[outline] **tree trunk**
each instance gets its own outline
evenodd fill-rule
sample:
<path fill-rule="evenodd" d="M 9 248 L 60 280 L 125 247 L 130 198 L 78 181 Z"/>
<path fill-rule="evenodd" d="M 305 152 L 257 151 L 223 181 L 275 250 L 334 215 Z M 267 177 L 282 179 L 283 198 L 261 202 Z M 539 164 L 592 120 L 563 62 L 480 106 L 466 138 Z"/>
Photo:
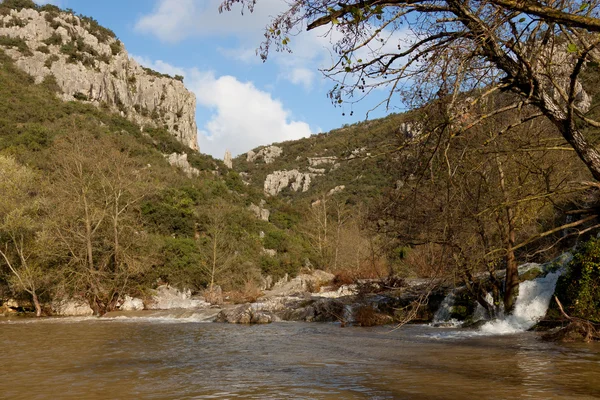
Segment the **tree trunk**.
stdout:
<path fill-rule="evenodd" d="M 505 313 L 510 314 L 513 312 L 516 300 L 518 295 L 519 281 L 518 269 L 514 253 L 510 244 L 509 244 L 506 257 L 506 273 L 505 280 L 504 303 L 504 307 Z M 513 241 L 514 239 L 514 231 L 513 233 Z"/>
<path fill-rule="evenodd" d="M 42 314 L 42 309 L 37 295 L 34 290 L 34 292 L 31 293 L 32 297 L 32 298 L 36 312 L 36 317 L 40 317 Z"/>

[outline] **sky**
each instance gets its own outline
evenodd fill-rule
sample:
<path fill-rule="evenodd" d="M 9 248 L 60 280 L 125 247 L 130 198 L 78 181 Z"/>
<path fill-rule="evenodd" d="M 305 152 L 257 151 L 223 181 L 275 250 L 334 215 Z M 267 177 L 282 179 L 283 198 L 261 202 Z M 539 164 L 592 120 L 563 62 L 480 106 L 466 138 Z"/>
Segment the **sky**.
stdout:
<path fill-rule="evenodd" d="M 259 0 L 253 13 L 241 13 L 241 8 L 220 14 L 217 9 L 222 0 L 35 0 L 40 4 L 48 2 L 94 18 L 104 26 L 110 28 L 124 44 L 129 54 L 141 64 L 164 73 L 184 76 L 184 85 L 196 95 L 199 150 L 220 159 L 228 149 L 235 157 L 261 145 L 297 139 L 365 120 L 367 113 L 378 101 L 373 97 L 351 106 L 334 107 L 326 94 L 333 86 L 333 82 L 323 77 L 319 69 L 331 65 L 330 39 L 323 36 L 323 31 L 305 32 L 291 38 L 292 53 L 272 53 L 264 64 L 256 53 L 268 21 L 285 8 L 285 0 Z M 370 120 L 399 110 L 380 108 L 369 114 Z"/>

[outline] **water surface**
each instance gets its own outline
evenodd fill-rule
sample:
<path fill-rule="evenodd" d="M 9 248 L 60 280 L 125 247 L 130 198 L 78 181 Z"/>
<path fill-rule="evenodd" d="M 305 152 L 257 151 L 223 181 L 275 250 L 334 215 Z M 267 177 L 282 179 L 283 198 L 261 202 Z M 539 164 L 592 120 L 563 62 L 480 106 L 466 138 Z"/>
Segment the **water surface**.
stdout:
<path fill-rule="evenodd" d="M 0 339 L 4 376 L 0 383 L 0 397 L 8 399 L 374 399 L 600 399 L 600 345 L 566 345 L 541 342 L 534 333 L 499 336 L 474 335 L 466 331 L 437 329 L 425 326 L 410 326 L 391 332 L 389 327 L 367 328 L 342 328 L 335 324 L 281 323 L 257 326 L 247 326 L 194 322 L 193 318 L 125 318 L 121 319 L 92 319 L 0 320 Z"/>

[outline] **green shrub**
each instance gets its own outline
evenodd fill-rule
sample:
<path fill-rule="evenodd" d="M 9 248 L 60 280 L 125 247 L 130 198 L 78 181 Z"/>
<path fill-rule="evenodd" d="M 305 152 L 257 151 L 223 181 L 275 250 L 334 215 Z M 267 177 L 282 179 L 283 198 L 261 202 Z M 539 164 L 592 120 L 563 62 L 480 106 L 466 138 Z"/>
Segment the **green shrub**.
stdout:
<path fill-rule="evenodd" d="M 558 280 L 556 291 L 556 295 L 563 304 L 566 312 L 571 316 L 585 319 L 597 322 L 600 322 L 600 239 L 592 239 L 584 244 L 567 267 L 567 272 Z"/>
<path fill-rule="evenodd" d="M 31 56 L 34 54 L 30 50 L 26 42 L 21 38 L 7 36 L 3 35 L 4 36 L 0 36 L 0 46 L 15 48 L 22 54 L 26 56 Z"/>
<path fill-rule="evenodd" d="M 88 100 L 88 96 L 80 92 L 77 92 L 73 94 L 73 97 L 77 100 L 83 101 L 87 101 Z"/>
<path fill-rule="evenodd" d="M 49 46 L 52 45 L 56 45 L 58 46 L 63 44 L 63 40 L 61 35 L 57 33 L 53 33 L 51 36 L 44 40 L 42 42 Z"/>
<path fill-rule="evenodd" d="M 43 86 L 49 90 L 49 91 L 57 93 L 61 92 L 61 89 L 56 80 L 55 76 L 53 74 L 49 74 L 44 77 L 44 78 L 41 84 Z"/>
<path fill-rule="evenodd" d="M 27 25 L 27 22 L 24 20 L 16 16 L 13 16 L 9 21 L 5 23 L 5 27 L 9 28 L 14 26 L 23 27 Z"/>
<path fill-rule="evenodd" d="M 115 56 L 119 54 L 121 52 L 122 48 L 122 44 L 118 39 L 110 44 L 110 47 L 112 55 Z"/>
<path fill-rule="evenodd" d="M 45 67 L 49 69 L 52 67 L 53 63 L 59 60 L 59 56 L 58 56 L 54 54 L 48 57 L 44 63 Z"/>
<path fill-rule="evenodd" d="M 49 54 L 50 52 L 48 46 L 44 45 L 39 45 L 36 50 L 45 54 Z"/>
<path fill-rule="evenodd" d="M 26 8 L 37 9 L 38 7 L 33 0 L 4 0 L 1 5 L 2 8 L 9 9 L 13 9 L 19 11 L 24 8 Z"/>

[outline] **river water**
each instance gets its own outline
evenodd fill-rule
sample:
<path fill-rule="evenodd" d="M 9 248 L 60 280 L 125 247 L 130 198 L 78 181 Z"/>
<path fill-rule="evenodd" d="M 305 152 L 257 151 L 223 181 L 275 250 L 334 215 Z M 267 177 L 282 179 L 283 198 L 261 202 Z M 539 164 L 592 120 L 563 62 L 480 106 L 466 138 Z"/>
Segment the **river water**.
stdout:
<path fill-rule="evenodd" d="M 7 399 L 352 399 L 583 399 L 600 398 L 600 345 L 568 345 L 542 342 L 537 335 L 529 332 L 498 336 L 486 336 L 479 332 L 412 325 L 393 331 L 388 327 L 366 328 L 350 327 L 342 328 L 337 324 L 279 323 L 251 326 L 198 322 L 193 318 L 153 315 L 153 318 L 127 317 L 91 319 L 0 319 L 3 377 L 0 381 L 0 398 Z"/>

